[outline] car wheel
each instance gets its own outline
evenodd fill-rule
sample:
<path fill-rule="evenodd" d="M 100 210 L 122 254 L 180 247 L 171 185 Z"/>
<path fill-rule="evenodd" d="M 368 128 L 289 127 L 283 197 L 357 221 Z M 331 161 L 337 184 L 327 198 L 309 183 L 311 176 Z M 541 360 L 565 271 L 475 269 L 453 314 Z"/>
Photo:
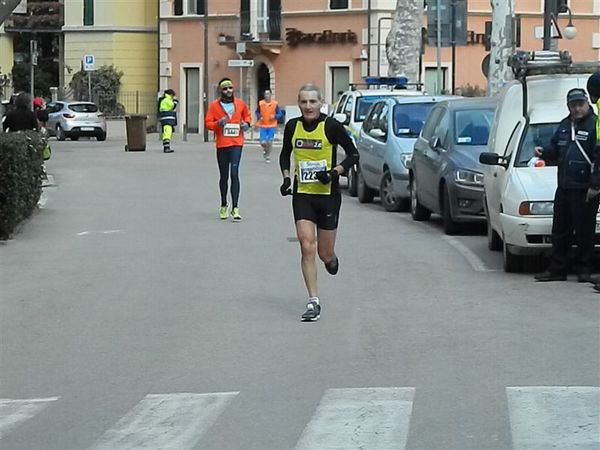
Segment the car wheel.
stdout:
<path fill-rule="evenodd" d="M 502 248 L 503 252 L 503 265 L 505 272 L 511 273 L 518 272 L 522 271 L 523 259 L 521 256 L 513 254 L 509 250 L 505 240 L 504 240 Z"/>
<path fill-rule="evenodd" d="M 106 132 L 100 131 L 96 136 L 97 141 L 105 141 L 106 139 Z"/>
<path fill-rule="evenodd" d="M 449 189 L 445 186 L 442 190 L 442 210 L 443 226 L 445 234 L 449 235 L 453 235 L 459 232 L 460 226 L 457 222 L 453 219 L 451 210 Z"/>
<path fill-rule="evenodd" d="M 357 193 L 358 199 L 360 203 L 368 203 L 372 202 L 375 195 L 373 190 L 367 186 L 361 171 L 359 170 L 357 174 Z"/>
<path fill-rule="evenodd" d="M 415 179 L 413 175 L 410 181 L 410 209 L 413 220 L 418 221 L 424 221 L 429 220 L 431 215 L 431 211 L 421 205 L 418 199 L 417 192 L 417 184 Z"/>
<path fill-rule="evenodd" d="M 393 182 L 392 177 L 390 171 L 386 169 L 383 174 L 380 185 L 380 194 L 381 202 L 386 211 L 393 212 L 397 212 L 402 208 L 403 204 L 402 200 L 397 198 L 394 192 L 393 187 Z"/>
<path fill-rule="evenodd" d="M 58 141 L 64 141 L 66 138 L 65 132 L 64 131 L 60 125 L 56 125 L 55 134 Z"/>
<path fill-rule="evenodd" d="M 489 214 L 487 206 L 487 201 L 484 197 L 484 209 L 486 218 L 487 238 L 488 249 L 492 251 L 498 251 L 502 250 L 502 240 L 499 234 L 495 231 L 491 225 Z"/>
<path fill-rule="evenodd" d="M 357 175 L 356 166 L 352 166 L 349 170 L 347 175 L 348 191 L 349 195 L 353 197 L 357 197 Z"/>

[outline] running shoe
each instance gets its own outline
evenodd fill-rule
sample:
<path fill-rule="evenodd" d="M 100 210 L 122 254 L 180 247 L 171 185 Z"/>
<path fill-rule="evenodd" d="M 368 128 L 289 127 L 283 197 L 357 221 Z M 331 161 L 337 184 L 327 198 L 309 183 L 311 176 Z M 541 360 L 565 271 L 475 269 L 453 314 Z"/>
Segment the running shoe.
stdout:
<path fill-rule="evenodd" d="M 219 216 L 221 220 L 226 220 L 228 217 L 227 205 L 225 206 L 221 206 L 219 210 Z"/>
<path fill-rule="evenodd" d="M 302 317 L 302 321 L 315 321 L 319 319 L 320 317 L 321 307 L 317 302 L 313 301 L 309 301 L 307 304 L 307 310 L 303 313 Z"/>
<path fill-rule="evenodd" d="M 242 219 L 240 213 L 239 208 L 235 207 L 233 208 L 232 209 L 231 214 L 233 218 L 235 221 L 239 221 Z"/>
<path fill-rule="evenodd" d="M 325 267 L 328 273 L 332 275 L 333 275 L 337 274 L 339 267 L 339 260 L 336 254 L 328 263 L 325 263 Z"/>

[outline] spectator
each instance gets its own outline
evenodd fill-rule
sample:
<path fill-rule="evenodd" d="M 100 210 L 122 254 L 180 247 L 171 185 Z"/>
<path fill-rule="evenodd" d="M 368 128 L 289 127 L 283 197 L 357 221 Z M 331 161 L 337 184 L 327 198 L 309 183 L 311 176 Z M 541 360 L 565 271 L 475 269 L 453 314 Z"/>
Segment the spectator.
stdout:
<path fill-rule="evenodd" d="M 3 128 L 5 132 L 15 132 L 25 130 L 38 130 L 38 121 L 36 116 L 32 110 L 31 112 L 31 100 L 29 95 L 25 93 L 21 93 L 15 98 L 14 108 L 7 113 L 3 121 Z"/>

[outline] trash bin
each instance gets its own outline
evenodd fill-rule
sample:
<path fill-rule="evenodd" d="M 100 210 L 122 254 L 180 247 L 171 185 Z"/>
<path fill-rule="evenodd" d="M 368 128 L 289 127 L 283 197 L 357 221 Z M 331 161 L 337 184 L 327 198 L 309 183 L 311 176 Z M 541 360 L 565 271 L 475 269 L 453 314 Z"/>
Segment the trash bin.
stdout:
<path fill-rule="evenodd" d="M 125 117 L 126 123 L 127 144 L 125 146 L 125 151 L 146 151 L 146 123 L 147 115 L 128 115 Z"/>

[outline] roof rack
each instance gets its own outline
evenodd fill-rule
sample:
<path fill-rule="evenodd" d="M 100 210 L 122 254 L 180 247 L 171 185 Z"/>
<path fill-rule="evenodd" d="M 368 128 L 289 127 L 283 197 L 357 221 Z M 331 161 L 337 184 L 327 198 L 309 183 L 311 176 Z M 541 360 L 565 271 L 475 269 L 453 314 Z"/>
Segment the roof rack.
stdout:
<path fill-rule="evenodd" d="M 526 78 L 533 75 L 584 74 L 591 73 L 600 70 L 600 61 L 581 62 L 573 63 L 571 54 L 567 51 L 516 51 L 508 60 L 508 64 L 512 68 L 515 78 L 521 82 L 523 90 L 523 116 L 528 119 L 528 94 Z"/>

